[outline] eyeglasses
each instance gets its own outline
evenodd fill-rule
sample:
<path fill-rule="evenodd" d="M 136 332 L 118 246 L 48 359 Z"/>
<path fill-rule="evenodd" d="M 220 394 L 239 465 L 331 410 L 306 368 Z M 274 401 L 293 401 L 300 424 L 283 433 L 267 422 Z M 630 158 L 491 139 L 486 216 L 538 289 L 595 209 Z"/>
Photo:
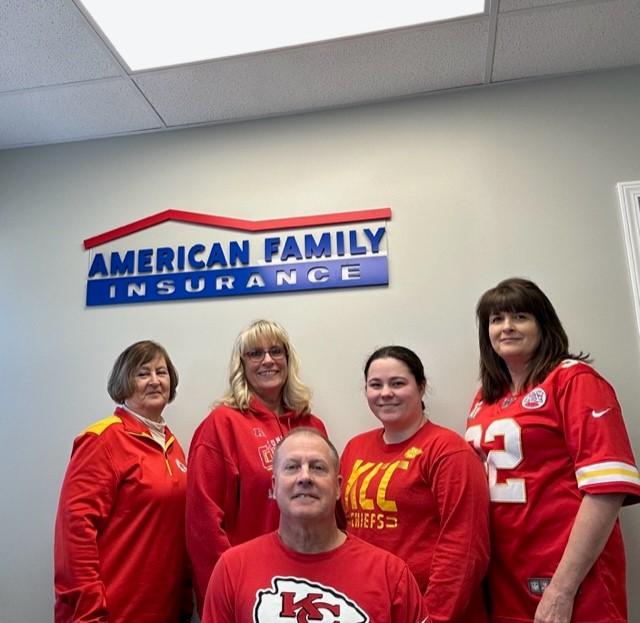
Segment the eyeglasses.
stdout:
<path fill-rule="evenodd" d="M 268 353 L 272 360 L 280 360 L 286 357 L 286 350 L 280 346 L 273 346 L 267 350 L 259 349 L 253 349 L 246 352 L 245 357 L 253 363 L 258 363 L 262 362 Z"/>

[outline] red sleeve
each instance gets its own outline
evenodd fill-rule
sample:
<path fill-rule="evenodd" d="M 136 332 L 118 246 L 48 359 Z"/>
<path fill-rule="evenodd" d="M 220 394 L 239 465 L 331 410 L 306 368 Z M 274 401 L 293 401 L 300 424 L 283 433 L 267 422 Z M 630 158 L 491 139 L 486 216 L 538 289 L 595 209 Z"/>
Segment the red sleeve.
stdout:
<path fill-rule="evenodd" d="M 487 481 L 483 466 L 471 449 L 465 449 L 444 456 L 436 462 L 429 477 L 440 515 L 440 530 L 434 550 L 425 598 L 428 613 L 434 623 L 458 620 L 468 607 L 487 570 L 489 558 L 489 498 Z"/>
<path fill-rule="evenodd" d="M 70 462 L 62 486 L 56 521 L 54 553 L 55 623 L 104 623 L 108 621 L 105 587 L 100 576 L 100 564 L 97 540 L 116 498 L 119 476 L 104 438 L 91 433 L 87 433 L 75 440 Z"/>
<path fill-rule="evenodd" d="M 640 479 L 619 404 L 613 388 L 593 370 L 581 364 L 586 370 L 571 377 L 560 393 L 559 402 L 566 443 L 575 468 L 578 486 L 581 491 L 592 494 L 605 493 L 628 493 L 625 504 L 640 502 Z"/>
<path fill-rule="evenodd" d="M 430 623 L 431 620 L 427 615 L 425 604 L 416 581 L 416 580 L 406 564 L 397 584 L 395 593 L 392 600 L 392 610 L 391 623 Z"/>
<path fill-rule="evenodd" d="M 186 506 L 186 534 L 187 546 L 192 566 L 194 587 L 198 612 L 202 614 L 206 589 L 213 569 L 221 554 L 231 546 L 224 526 L 235 521 L 238 474 L 237 468 L 225 459 L 211 431 L 210 422 L 205 422 L 205 426 L 197 432 L 189 455 Z"/>
<path fill-rule="evenodd" d="M 223 558 L 217 562 L 210 579 L 209 588 L 206 593 L 202 623 L 235 623 L 236 619 L 233 605 L 234 601 L 233 599 L 234 591 L 232 580 L 229 575 L 225 559 Z"/>

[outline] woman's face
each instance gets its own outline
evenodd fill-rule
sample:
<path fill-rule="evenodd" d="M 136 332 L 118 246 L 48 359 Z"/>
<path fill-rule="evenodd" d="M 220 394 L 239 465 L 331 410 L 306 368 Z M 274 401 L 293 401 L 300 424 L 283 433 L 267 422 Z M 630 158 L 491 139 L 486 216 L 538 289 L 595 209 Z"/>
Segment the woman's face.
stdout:
<path fill-rule="evenodd" d="M 135 412 L 149 419 L 157 420 L 168 402 L 170 394 L 170 376 L 164 357 L 159 355 L 141 366 L 135 371 L 134 380 L 134 389 L 132 395 L 125 400 L 126 405 Z"/>
<path fill-rule="evenodd" d="M 247 382 L 251 390 L 256 396 L 264 401 L 270 402 L 279 399 L 288 376 L 288 363 L 285 350 L 282 344 L 262 339 L 255 347 L 248 350 L 243 354 L 244 369 Z"/>
<path fill-rule="evenodd" d="M 491 344 L 495 352 L 504 360 L 507 365 L 526 365 L 531 359 L 537 350 L 541 340 L 541 333 L 538 323 L 532 314 L 524 312 L 498 312 L 490 315 L 488 331 Z"/>
<path fill-rule="evenodd" d="M 392 357 L 387 357 L 374 360 L 370 365 L 366 381 L 366 391 L 367 399 L 370 409 L 383 425 L 386 431 L 400 432 L 414 427 L 423 417 L 422 400 L 425 390 L 425 383 L 419 385 L 407 365 L 403 362 Z"/>

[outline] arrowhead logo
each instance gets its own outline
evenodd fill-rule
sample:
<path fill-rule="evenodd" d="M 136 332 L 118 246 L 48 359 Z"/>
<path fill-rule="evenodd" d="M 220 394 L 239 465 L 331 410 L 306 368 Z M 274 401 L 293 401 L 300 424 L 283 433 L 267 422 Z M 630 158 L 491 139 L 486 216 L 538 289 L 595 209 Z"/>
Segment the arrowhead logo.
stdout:
<path fill-rule="evenodd" d="M 357 604 L 344 595 L 333 588 L 303 579 L 288 577 L 277 577 L 272 579 L 272 588 L 258 591 L 256 595 L 256 600 L 253 616 L 253 623 L 370 623 L 370 617 L 359 608 Z"/>

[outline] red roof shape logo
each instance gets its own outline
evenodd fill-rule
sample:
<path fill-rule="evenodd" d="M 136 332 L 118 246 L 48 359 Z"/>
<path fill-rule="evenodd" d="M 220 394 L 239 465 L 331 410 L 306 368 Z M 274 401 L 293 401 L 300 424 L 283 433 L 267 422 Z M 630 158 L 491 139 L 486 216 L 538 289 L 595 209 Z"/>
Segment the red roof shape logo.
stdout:
<path fill-rule="evenodd" d="M 249 220 L 170 209 L 155 214 L 97 235 L 84 240 L 84 249 L 89 249 L 168 221 L 174 221 L 255 233 L 259 232 L 361 222 L 391 219 L 391 207 L 382 208 L 275 219 L 255 220 Z"/>

